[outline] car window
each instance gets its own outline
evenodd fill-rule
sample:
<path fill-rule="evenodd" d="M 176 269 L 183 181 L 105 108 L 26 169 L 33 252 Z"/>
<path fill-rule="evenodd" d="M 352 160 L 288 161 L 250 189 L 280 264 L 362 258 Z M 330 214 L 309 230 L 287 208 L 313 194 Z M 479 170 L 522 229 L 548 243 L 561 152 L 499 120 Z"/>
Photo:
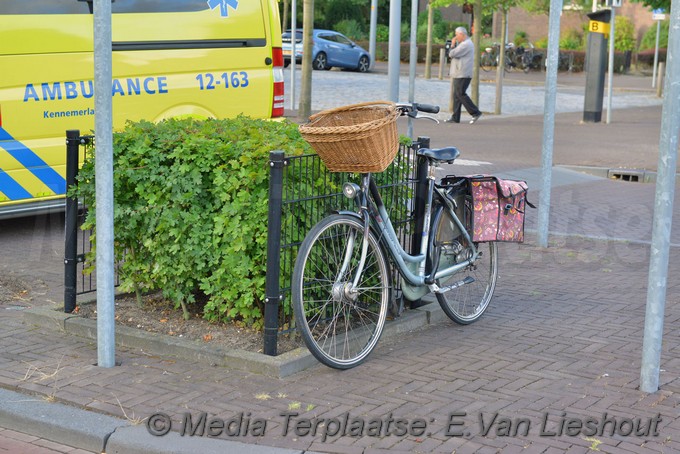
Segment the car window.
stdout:
<path fill-rule="evenodd" d="M 320 34 L 317 36 L 321 39 L 328 40 L 326 41 L 336 42 L 335 35 L 327 34 Z"/>
<path fill-rule="evenodd" d="M 352 43 L 349 39 L 342 35 L 336 35 L 335 37 L 337 42 L 341 44 L 350 45 L 352 45 Z"/>
<path fill-rule="evenodd" d="M 282 34 L 282 41 L 288 43 L 292 42 L 291 41 L 291 37 L 292 33 L 291 31 L 287 31 L 283 33 Z M 297 40 L 296 38 L 297 43 L 302 41 L 302 33 L 300 30 L 296 30 L 296 34 Z"/>

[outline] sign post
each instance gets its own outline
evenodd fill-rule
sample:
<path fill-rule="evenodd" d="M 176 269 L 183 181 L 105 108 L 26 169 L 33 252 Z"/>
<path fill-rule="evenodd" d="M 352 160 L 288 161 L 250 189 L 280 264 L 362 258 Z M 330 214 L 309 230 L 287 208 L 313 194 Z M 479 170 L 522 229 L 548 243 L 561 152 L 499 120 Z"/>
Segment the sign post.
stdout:
<path fill-rule="evenodd" d="M 661 21 L 665 20 L 665 9 L 653 9 L 652 19 L 657 21 L 656 35 L 655 42 L 655 50 L 653 67 L 653 71 L 652 88 L 656 88 L 656 84 L 658 61 L 659 43 L 660 29 L 660 25 Z"/>
<path fill-rule="evenodd" d="M 607 101 L 606 124 L 610 124 L 611 118 L 613 87 L 614 60 L 615 48 L 615 8 L 621 7 L 621 0 L 607 0 L 607 6 L 610 6 L 611 13 L 610 18 L 609 50 L 608 67 Z"/>

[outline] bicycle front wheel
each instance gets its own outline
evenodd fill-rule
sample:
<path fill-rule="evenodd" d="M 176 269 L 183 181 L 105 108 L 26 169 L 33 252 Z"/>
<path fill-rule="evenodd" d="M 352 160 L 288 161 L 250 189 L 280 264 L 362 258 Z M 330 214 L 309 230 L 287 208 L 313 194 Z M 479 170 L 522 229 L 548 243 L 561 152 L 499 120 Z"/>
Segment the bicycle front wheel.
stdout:
<path fill-rule="evenodd" d="M 322 220 L 310 230 L 300 247 L 294 269 L 292 284 L 292 302 L 297 325 L 309 350 L 321 363 L 336 369 L 348 369 L 362 363 L 375 347 L 382 333 L 385 323 L 390 294 L 390 276 L 386 257 L 374 233 L 369 233 L 367 255 L 356 288 L 353 286 L 360 264 L 364 235 L 364 222 L 352 215 L 332 215 Z"/>
<path fill-rule="evenodd" d="M 506 54 L 505 57 L 505 71 L 510 72 L 512 72 L 515 68 L 515 64 L 513 61 L 512 57 Z"/>

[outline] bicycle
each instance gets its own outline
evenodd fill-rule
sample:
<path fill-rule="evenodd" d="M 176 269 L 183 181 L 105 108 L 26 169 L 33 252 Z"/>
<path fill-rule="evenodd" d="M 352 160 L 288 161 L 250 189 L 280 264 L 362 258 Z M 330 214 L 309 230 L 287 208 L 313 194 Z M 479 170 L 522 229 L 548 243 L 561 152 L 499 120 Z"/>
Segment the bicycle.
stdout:
<path fill-rule="evenodd" d="M 415 204 L 424 203 L 424 215 L 421 220 L 422 240 L 419 255 L 410 255 L 400 244 L 371 172 L 361 172 L 361 185 L 349 182 L 343 185 L 343 194 L 355 202 L 358 211 L 337 212 L 323 219 L 310 230 L 300 246 L 294 268 L 291 289 L 295 319 L 304 341 L 310 351 L 321 363 L 336 369 L 347 369 L 362 363 L 376 346 L 384 328 L 392 290 L 389 258 L 401 276 L 403 293 L 411 300 L 417 300 L 432 291 L 446 315 L 456 323 L 467 325 L 479 319 L 486 310 L 494 292 L 498 273 L 497 247 L 495 242 L 476 243 L 471 236 L 472 205 L 468 191 L 460 180 L 450 178 L 435 184 L 435 170 L 439 164 L 455 162 L 460 153 L 454 146 L 440 149 L 421 149 L 416 152 L 427 165 L 427 188 L 424 199 L 417 198 Z M 397 103 L 396 108 L 400 116 L 434 119 L 417 112 L 438 113 L 439 107 L 414 103 Z"/>
<path fill-rule="evenodd" d="M 484 51 L 480 56 L 480 66 L 483 71 L 488 72 L 492 69 L 492 67 L 496 66 L 497 58 L 494 47 L 487 47 Z"/>
<path fill-rule="evenodd" d="M 500 43 L 495 43 L 490 47 L 486 47 L 484 52 L 480 55 L 480 66 L 483 71 L 487 72 L 491 70 L 492 68 L 497 67 L 500 60 Z M 511 73 L 517 65 L 515 61 L 515 48 L 513 43 L 507 43 L 505 48 L 504 63 L 504 70 Z"/>
<path fill-rule="evenodd" d="M 516 47 L 515 53 L 516 57 L 517 66 L 527 73 L 534 67 L 533 60 L 534 62 L 534 47 L 530 42 L 527 47 L 521 45 Z"/>

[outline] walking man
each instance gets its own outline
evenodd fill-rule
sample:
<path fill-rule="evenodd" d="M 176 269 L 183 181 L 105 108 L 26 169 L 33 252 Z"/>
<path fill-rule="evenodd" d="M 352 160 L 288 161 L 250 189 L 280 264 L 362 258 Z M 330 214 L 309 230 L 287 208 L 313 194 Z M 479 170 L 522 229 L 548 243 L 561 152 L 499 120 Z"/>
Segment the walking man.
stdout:
<path fill-rule="evenodd" d="M 460 123 L 461 107 L 464 106 L 467 111 L 472 117 L 470 124 L 474 123 L 481 117 L 482 113 L 466 93 L 473 74 L 474 54 L 475 51 L 473 41 L 468 37 L 467 30 L 463 27 L 459 27 L 455 29 L 454 43 L 449 52 L 449 56 L 451 59 L 450 76 L 453 80 L 453 88 L 452 92 L 453 102 L 453 111 L 452 116 L 445 122 L 450 123 Z"/>

